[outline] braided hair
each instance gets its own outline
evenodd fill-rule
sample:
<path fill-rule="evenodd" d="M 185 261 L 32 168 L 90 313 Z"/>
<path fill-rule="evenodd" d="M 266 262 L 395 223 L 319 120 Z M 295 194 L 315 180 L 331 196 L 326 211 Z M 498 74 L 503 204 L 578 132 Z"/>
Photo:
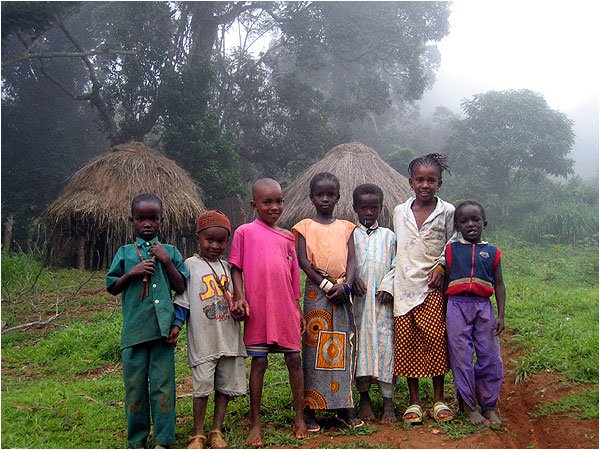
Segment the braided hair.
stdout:
<path fill-rule="evenodd" d="M 340 183 L 338 178 L 333 174 L 329 172 L 320 172 L 313 176 L 310 182 L 310 193 L 312 194 L 314 190 L 317 183 L 321 181 L 325 180 L 333 182 L 339 196 L 340 190 Z"/>
<path fill-rule="evenodd" d="M 426 166 L 431 166 L 436 167 L 439 171 L 440 178 L 441 180 L 442 172 L 447 171 L 450 175 L 450 167 L 448 163 L 448 156 L 444 154 L 436 153 L 432 153 L 421 157 L 417 158 L 410 162 L 408 169 L 409 176 L 413 177 L 412 176 L 413 172 L 417 167 Z"/>

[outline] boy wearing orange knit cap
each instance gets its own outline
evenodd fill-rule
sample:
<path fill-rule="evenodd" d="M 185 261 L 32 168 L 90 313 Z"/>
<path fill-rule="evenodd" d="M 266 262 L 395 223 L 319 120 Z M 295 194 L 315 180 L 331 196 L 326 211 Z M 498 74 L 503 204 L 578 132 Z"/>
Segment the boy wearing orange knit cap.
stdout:
<path fill-rule="evenodd" d="M 211 448 L 226 448 L 228 444 L 222 431 L 223 421 L 229 398 L 246 394 L 246 385 L 244 359 L 247 355 L 240 331 L 240 325 L 234 312 L 232 302 L 232 287 L 229 263 L 219 258 L 226 248 L 231 232 L 231 224 L 226 215 L 215 210 L 202 213 L 198 218 L 197 223 L 196 239 L 198 244 L 198 254 L 186 259 L 185 265 L 191 274 L 185 292 L 175 298 L 175 317 L 172 328 L 177 335 L 186 320 L 189 364 L 192 372 L 193 394 L 194 434 L 191 438 L 188 448 L 203 448 L 207 440 Z M 207 438 L 204 434 L 204 420 L 209 395 L 215 390 L 215 402 L 213 426 Z"/>

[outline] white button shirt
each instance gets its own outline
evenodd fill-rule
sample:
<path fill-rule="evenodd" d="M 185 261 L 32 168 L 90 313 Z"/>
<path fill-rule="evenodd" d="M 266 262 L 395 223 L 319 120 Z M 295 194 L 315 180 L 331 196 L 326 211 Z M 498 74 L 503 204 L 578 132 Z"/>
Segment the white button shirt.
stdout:
<path fill-rule="evenodd" d="M 424 222 L 419 231 L 411 207 L 416 197 L 412 197 L 404 203 L 397 206 L 394 211 L 393 221 L 397 242 L 397 261 L 394 277 L 394 292 L 390 293 L 394 296 L 394 306 L 393 311 L 394 317 L 402 316 L 423 302 L 432 290 L 427 285 L 427 278 L 430 271 L 439 263 L 446 263 L 443 254 L 446 243 L 455 236 L 453 222 L 455 209 L 453 205 L 437 197 L 436 208 Z"/>

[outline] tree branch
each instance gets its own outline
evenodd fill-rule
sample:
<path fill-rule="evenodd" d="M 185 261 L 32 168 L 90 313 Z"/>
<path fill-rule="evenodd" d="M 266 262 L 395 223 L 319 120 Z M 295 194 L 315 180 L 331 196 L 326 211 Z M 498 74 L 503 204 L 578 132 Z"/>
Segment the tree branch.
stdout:
<path fill-rule="evenodd" d="M 30 42 L 28 43 L 25 42 L 19 31 L 14 32 L 23 44 L 25 48 L 23 52 L 18 56 L 17 55 L 18 60 L 26 59 L 28 58 L 22 58 L 26 55 L 29 54 L 30 50 L 43 40 L 66 20 L 74 14 L 80 9 L 81 4 L 79 3 L 69 9 L 60 17 L 53 23 L 42 33 Z"/>
<path fill-rule="evenodd" d="M 4 334 L 13 331 L 34 326 L 48 326 L 62 314 L 62 312 L 56 314 L 45 321 L 35 321 L 7 328 L 3 328 L 0 334 Z"/>
<path fill-rule="evenodd" d="M 122 54 L 133 55 L 139 53 L 135 50 L 115 49 L 107 49 L 105 50 L 96 50 L 80 52 L 69 52 L 65 51 L 61 52 L 52 52 L 28 53 L 2 62 L 1 66 L 3 67 L 11 65 L 24 60 L 44 58 L 64 58 L 79 57 L 77 58 L 106 54 Z"/>
<path fill-rule="evenodd" d="M 88 56 L 80 56 L 87 68 L 92 86 L 92 90 L 89 96 L 88 100 L 97 108 L 105 122 L 108 126 L 111 143 L 114 145 L 125 142 L 107 105 L 104 101 L 101 95 L 101 90 L 102 86 L 98 79 L 95 69 Z M 77 39 L 69 31 L 64 24 L 60 24 L 60 28 L 66 36 L 80 53 L 85 53 L 85 51 Z"/>

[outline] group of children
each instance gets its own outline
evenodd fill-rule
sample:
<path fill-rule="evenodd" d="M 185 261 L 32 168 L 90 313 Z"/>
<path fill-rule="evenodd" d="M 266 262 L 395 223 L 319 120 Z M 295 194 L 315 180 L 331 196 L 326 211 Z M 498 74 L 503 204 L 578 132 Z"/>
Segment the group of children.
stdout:
<path fill-rule="evenodd" d="M 258 218 L 235 229 L 227 262 L 221 259 L 233 232 L 229 219 L 219 211 L 208 211 L 198 216 L 196 234 L 198 253 L 184 261 L 177 248 L 158 242 L 159 226 L 163 219 L 161 199 L 151 194 L 141 194 L 132 201 L 132 220 L 136 234 L 134 243 L 119 248 L 107 276 L 107 290 L 114 295 L 123 292 L 122 347 L 128 446 L 143 449 L 150 433 L 150 414 L 154 424 L 154 443 L 157 449 L 175 444 L 175 401 L 174 346 L 186 321 L 189 364 L 192 370 L 194 429 L 188 448 L 227 448 L 222 426 L 229 398 L 246 394 L 245 356 L 252 356 L 249 382 L 250 404 L 250 428 L 245 443 L 249 446 L 262 446 L 260 408 L 269 353 L 283 353 L 287 365 L 295 413 L 293 432 L 300 439 L 320 430 L 316 410 L 331 410 L 340 424 L 356 428 L 375 418 L 368 390 L 376 382 L 383 398 L 382 423 L 396 422 L 392 395 L 396 376 L 407 377 L 410 403 L 403 415 L 404 423 L 421 424 L 425 416 L 419 393 L 419 378 L 432 377 L 434 391 L 431 415 L 438 421 L 450 421 L 454 415 L 444 400 L 444 374 L 452 368 L 459 405 L 473 424 L 501 423 L 496 408 L 503 376 L 498 337 L 504 326 L 505 293 L 500 263 L 501 250 L 480 239 L 487 224 L 482 206 L 473 201 L 463 202 L 456 208 L 436 196 L 448 163 L 443 155 L 431 154 L 414 160 L 409 167 L 409 182 L 415 196 L 394 209 L 394 232 L 377 224 L 383 204 L 383 191 L 374 184 L 359 185 L 352 194 L 358 224 L 334 218 L 334 209 L 340 197 L 339 179 L 325 171 L 311 179 L 309 197 L 316 210 L 313 218 L 300 221 L 289 231 L 276 226 L 285 206 L 281 186 L 273 179 L 261 179 L 253 184 L 251 204 Z M 203 433 L 208 396 L 215 391 L 214 423 L 208 437 Z M 302 306 L 299 268 L 307 274 Z M 360 393 L 357 416 L 354 409 L 353 382 Z M 496 318 L 489 297 L 495 293 L 499 313 Z M 242 342 L 240 322 L 244 323 Z M 170 290 L 177 294 L 172 302 Z"/>

